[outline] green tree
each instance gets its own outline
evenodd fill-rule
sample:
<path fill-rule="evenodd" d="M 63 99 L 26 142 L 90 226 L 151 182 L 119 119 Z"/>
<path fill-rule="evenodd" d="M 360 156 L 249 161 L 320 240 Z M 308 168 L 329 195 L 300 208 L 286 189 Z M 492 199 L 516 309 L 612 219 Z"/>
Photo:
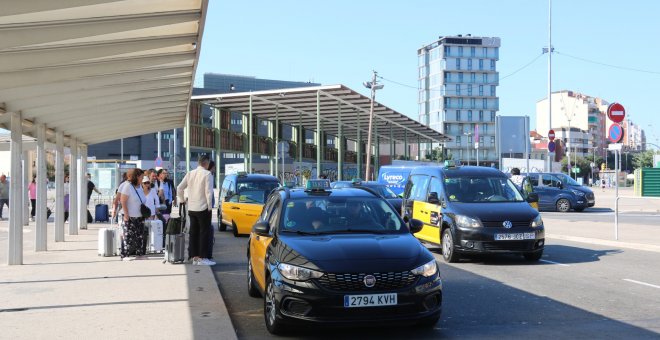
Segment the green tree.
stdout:
<path fill-rule="evenodd" d="M 447 155 L 448 156 L 443 155 L 442 149 L 441 147 L 437 147 L 426 153 L 425 158 L 431 161 L 436 162 L 443 162 L 444 160 L 451 159 L 451 154 Z"/>
<path fill-rule="evenodd" d="M 647 151 L 635 154 L 632 158 L 632 164 L 635 169 L 642 168 L 648 168 L 653 166 L 653 159 L 654 151 L 650 150 L 647 150 Z"/>

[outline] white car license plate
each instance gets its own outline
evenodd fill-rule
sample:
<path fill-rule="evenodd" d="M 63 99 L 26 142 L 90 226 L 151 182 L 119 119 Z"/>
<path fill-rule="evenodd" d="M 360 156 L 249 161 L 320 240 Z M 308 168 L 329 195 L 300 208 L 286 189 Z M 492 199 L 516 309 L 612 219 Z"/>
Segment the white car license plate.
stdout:
<path fill-rule="evenodd" d="M 532 240 L 536 238 L 535 233 L 508 233 L 504 234 L 495 234 L 495 240 Z"/>
<path fill-rule="evenodd" d="M 389 293 L 385 294 L 379 294 L 357 295 L 344 295 L 344 308 L 361 307 L 388 306 L 397 304 L 397 293 Z"/>

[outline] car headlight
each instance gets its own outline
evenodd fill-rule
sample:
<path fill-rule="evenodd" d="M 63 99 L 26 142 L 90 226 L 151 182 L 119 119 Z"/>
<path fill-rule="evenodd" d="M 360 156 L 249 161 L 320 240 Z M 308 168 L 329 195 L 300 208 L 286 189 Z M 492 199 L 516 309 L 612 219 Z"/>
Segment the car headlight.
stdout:
<path fill-rule="evenodd" d="M 280 263 L 278 266 L 278 269 L 282 275 L 286 278 L 290 280 L 301 281 L 305 281 L 310 279 L 319 278 L 324 274 L 321 272 L 302 267 L 292 265 L 284 263 Z"/>
<path fill-rule="evenodd" d="M 435 259 L 427 263 L 412 270 L 411 271 L 413 274 L 428 277 L 432 276 L 436 274 L 438 270 L 436 260 L 435 262 Z"/>
<path fill-rule="evenodd" d="M 534 228 L 543 226 L 543 221 L 540 214 L 538 214 L 534 219 L 531 224 L 531 227 Z"/>
<path fill-rule="evenodd" d="M 456 215 L 455 218 L 456 222 L 459 227 L 468 228 L 475 228 L 482 227 L 482 222 L 481 224 L 480 220 L 463 215 Z"/>
<path fill-rule="evenodd" d="M 585 193 L 581 191 L 575 189 L 571 189 L 571 193 L 572 191 L 575 195 L 580 196 L 585 196 Z"/>

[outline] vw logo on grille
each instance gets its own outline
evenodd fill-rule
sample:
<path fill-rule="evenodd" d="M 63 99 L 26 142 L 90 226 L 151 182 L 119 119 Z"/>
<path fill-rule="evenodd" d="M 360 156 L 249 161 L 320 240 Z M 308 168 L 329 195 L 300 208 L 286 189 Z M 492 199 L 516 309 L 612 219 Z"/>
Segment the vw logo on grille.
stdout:
<path fill-rule="evenodd" d="M 372 275 L 366 275 L 363 280 L 364 284 L 366 287 L 371 288 L 375 286 L 376 282 L 376 278 Z"/>
<path fill-rule="evenodd" d="M 502 224 L 504 228 L 508 229 L 512 228 L 512 222 L 510 221 L 504 221 Z"/>

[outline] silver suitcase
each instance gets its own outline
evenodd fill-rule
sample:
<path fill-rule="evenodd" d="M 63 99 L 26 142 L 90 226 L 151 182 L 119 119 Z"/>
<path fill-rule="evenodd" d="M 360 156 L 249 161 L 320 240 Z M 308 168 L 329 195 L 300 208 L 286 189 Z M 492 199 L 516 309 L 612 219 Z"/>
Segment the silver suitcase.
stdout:
<path fill-rule="evenodd" d="M 115 252 L 116 250 L 115 231 L 111 228 L 102 228 L 99 230 L 98 243 L 98 255 L 107 257 L 108 256 L 113 256 L 117 254 Z"/>
<path fill-rule="evenodd" d="M 164 262 L 175 263 L 183 263 L 185 260 L 185 233 L 179 233 L 181 234 L 167 235 L 166 234 L 165 260 Z"/>

